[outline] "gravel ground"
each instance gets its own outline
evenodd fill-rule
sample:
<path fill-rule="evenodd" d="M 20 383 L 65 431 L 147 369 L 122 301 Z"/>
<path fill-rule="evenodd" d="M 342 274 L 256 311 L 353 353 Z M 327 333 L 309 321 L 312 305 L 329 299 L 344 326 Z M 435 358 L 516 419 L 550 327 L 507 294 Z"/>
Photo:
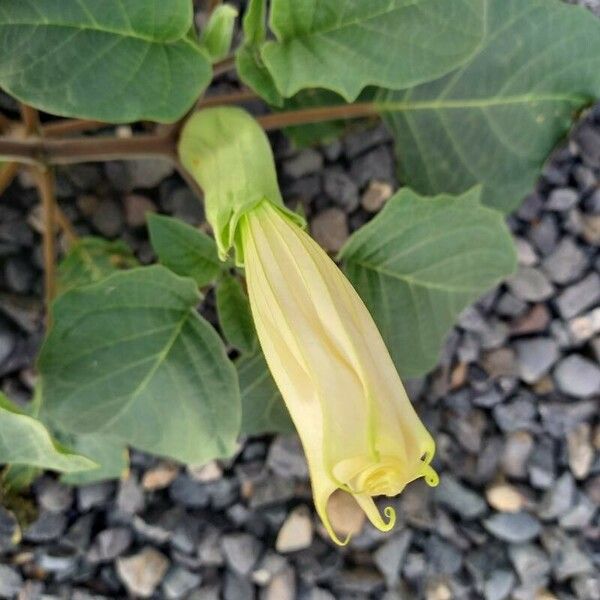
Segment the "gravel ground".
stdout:
<path fill-rule="evenodd" d="M 15 524 L 10 514 L 0 507 L 0 598 L 77 600 L 136 597 L 200 600 L 314 600 L 380 598 L 386 599 L 600 600 L 600 426 L 597 418 L 600 387 L 600 104 L 575 128 L 568 143 L 556 151 L 533 193 L 509 220 L 518 248 L 520 270 L 512 279 L 463 312 L 447 342 L 439 366 L 428 378 L 408 382 L 411 396 L 437 441 L 441 485 L 434 490 L 417 481 L 395 500 L 399 523 L 392 534 L 381 534 L 365 522 L 363 514 L 336 496 L 335 513 L 339 527 L 357 533 L 346 549 L 331 545 L 313 511 L 306 465 L 296 436 L 247 439 L 234 459 L 197 468 L 185 468 L 133 452 L 131 473 L 126 480 L 70 489 L 48 474 L 35 483 L 31 498 L 40 511 L 16 547 L 10 542 Z M 353 132 L 330 146 L 293 153 L 281 137 L 274 138 L 284 195 L 291 206 L 303 203 L 313 234 L 326 249 L 336 252 L 351 232 L 377 212 L 396 186 L 390 137 L 381 126 Z M 144 211 L 157 210 L 199 225 L 203 220 L 202 207 L 177 176 L 158 162 L 74 166 L 58 173 L 60 203 L 80 232 L 127 240 L 143 263 L 153 260 L 144 225 Z M 27 401 L 34 377 L 31 366 L 41 338 L 40 318 L 41 256 L 37 199 L 29 180 L 23 176 L 8 191 L 0 206 L 0 372 L 2 389 L 13 399 Z"/>

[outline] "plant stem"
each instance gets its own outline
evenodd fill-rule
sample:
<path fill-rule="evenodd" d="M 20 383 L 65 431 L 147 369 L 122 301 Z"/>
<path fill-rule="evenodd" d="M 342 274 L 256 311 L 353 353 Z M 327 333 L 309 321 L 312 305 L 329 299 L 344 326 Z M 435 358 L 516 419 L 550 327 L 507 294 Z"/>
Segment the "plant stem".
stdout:
<path fill-rule="evenodd" d="M 55 235 L 56 221 L 55 223 L 56 207 L 56 202 L 54 192 L 54 178 L 50 170 L 41 167 L 36 170 L 36 181 L 39 193 L 41 197 L 44 223 L 43 240 L 44 282 L 47 327 L 51 326 L 50 306 L 56 292 Z"/>
<path fill-rule="evenodd" d="M 58 137 L 66 134 L 70 134 L 88 132 L 112 126 L 111 124 L 99 121 L 82 119 L 63 119 L 42 126 L 42 131 L 45 136 Z"/>
<path fill-rule="evenodd" d="M 57 225 L 61 228 L 65 236 L 68 248 L 72 246 L 79 241 L 79 237 L 76 232 L 72 224 L 58 204 L 59 203 L 55 203 L 55 213 L 56 221 Z"/>
<path fill-rule="evenodd" d="M 16 176 L 19 170 L 20 166 L 19 162 L 9 162 L 0 167 L 0 197 L 12 182 Z"/>
<path fill-rule="evenodd" d="M 241 103 L 261 98 L 253 91 L 248 89 L 249 90 L 240 90 L 225 94 L 217 95 L 210 97 L 204 97 L 198 102 L 196 107 L 197 109 Z"/>
<path fill-rule="evenodd" d="M 36 134 L 39 132 L 40 126 L 40 122 L 39 115 L 38 111 L 34 108 L 25 104 L 20 103 L 20 109 L 23 123 L 25 127 L 25 131 L 27 135 Z"/>

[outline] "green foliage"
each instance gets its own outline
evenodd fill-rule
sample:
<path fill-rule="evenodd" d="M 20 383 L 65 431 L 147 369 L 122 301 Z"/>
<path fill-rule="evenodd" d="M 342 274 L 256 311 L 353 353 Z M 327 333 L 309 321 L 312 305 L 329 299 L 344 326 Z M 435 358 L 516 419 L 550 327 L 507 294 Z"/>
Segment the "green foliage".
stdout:
<path fill-rule="evenodd" d="M 378 216 L 351 236 L 341 253 L 346 273 L 369 308 L 380 329 L 400 374 L 405 377 L 422 375 L 436 363 L 442 341 L 461 310 L 514 270 L 516 259 L 511 237 L 501 214 L 480 204 L 480 189 L 476 188 L 458 197 L 443 195 L 432 198 L 422 197 L 407 189 L 403 189 L 391 198 Z"/>
<path fill-rule="evenodd" d="M 226 274 L 219 282 L 216 289 L 216 299 L 219 322 L 225 338 L 230 345 L 243 352 L 250 352 L 256 347 L 257 341 L 248 298 L 238 279 Z"/>
<path fill-rule="evenodd" d="M 244 110 L 231 107 L 220 107 L 198 111 L 188 119 L 181 133 L 179 145 L 179 155 L 183 164 L 204 189 L 207 218 L 213 227 L 220 256 L 223 260 L 235 244 L 237 261 L 242 261 L 242 252 L 235 235 L 238 222 L 243 213 L 265 198 L 283 206 L 277 179 L 272 151 L 265 133 L 254 119 Z M 292 218 L 298 217 L 292 213 Z"/>
<path fill-rule="evenodd" d="M 24 412 L 11 402 L 4 395 L 0 393 L 0 464 L 23 465 L 69 473 L 94 468 L 96 464 L 84 456 L 75 453 L 63 446 L 51 436 L 47 429 L 40 421 Z"/>
<path fill-rule="evenodd" d="M 194 279 L 199 287 L 203 287 L 216 279 L 221 269 L 221 264 L 218 258 L 216 245 L 213 239 L 199 230 L 177 219 L 155 214 L 148 214 L 148 225 L 151 243 L 161 263 L 178 275 Z"/>
<path fill-rule="evenodd" d="M 93 459 L 97 467 L 89 470 L 65 474 L 60 479 L 65 483 L 73 485 L 84 485 L 111 479 L 119 479 L 127 472 L 129 465 L 128 451 L 121 440 L 108 434 L 93 434 L 71 436 L 70 447 Z"/>
<path fill-rule="evenodd" d="M 600 21 L 590 13 L 577 7 L 568 6 L 558 0 L 486 0 L 486 26 L 484 39 L 473 57 L 460 68 L 439 80 L 403 91 L 382 94 L 380 107 L 395 135 L 403 180 L 422 194 L 460 193 L 479 183 L 484 184 L 483 199 L 486 204 L 507 211 L 514 209 L 532 186 L 546 157 L 570 126 L 574 114 L 600 95 Z M 585 58 L 580 54 L 585 47 Z"/>
<path fill-rule="evenodd" d="M 110 434 L 125 444 L 147 451 L 195 464 L 217 457 L 228 456 L 233 452 L 240 421 L 240 401 L 235 370 L 227 357 L 222 342 L 212 327 L 197 314 L 196 307 L 200 300 L 195 283 L 191 279 L 181 278 L 159 265 L 116 273 L 98 283 L 69 291 L 58 298 L 53 307 L 54 324 L 42 349 L 38 364 L 43 381 L 45 413 L 51 421 L 67 432 L 78 435 L 91 433 Z"/>
<path fill-rule="evenodd" d="M 212 13 L 206 26 L 202 33 L 201 43 L 214 63 L 226 57 L 230 50 L 233 36 L 235 22 L 238 12 L 236 8 L 230 5 L 224 4 L 216 7 Z"/>
<path fill-rule="evenodd" d="M 376 85 L 393 89 L 405 88 L 443 75 L 467 60 L 480 43 L 483 32 L 485 0 L 353 0 L 349 0 L 340 5 L 339 0 L 304 1 L 292 0 L 272 0 L 270 24 L 278 40 L 266 42 L 261 51 L 262 59 L 275 81 L 278 91 L 288 98 L 304 88 L 321 87 L 338 93 L 348 101 L 354 100 L 366 85 Z"/>
<path fill-rule="evenodd" d="M 113 122 L 127 122 L 144 119 L 166 122 L 175 120 L 187 111 L 210 81 L 211 75 L 210 61 L 203 50 L 187 34 L 193 24 L 191 0 L 73 0 L 31 0 L 14 2 L 3 0 L 0 4 L 0 46 L 2 53 L 0 64 L 0 86 L 20 100 L 54 114 L 95 119 Z"/>
<path fill-rule="evenodd" d="M 268 368 L 263 354 L 258 348 L 253 354 L 245 355 L 236 361 L 242 400 L 242 433 L 249 435 L 256 435 L 268 432 L 275 432 L 288 433 L 294 431 L 294 427 L 286 407 Z"/>
<path fill-rule="evenodd" d="M 119 270 L 136 267 L 138 263 L 130 248 L 123 241 L 111 241 L 96 237 L 84 237 L 74 244 L 60 264 L 58 270 L 58 287 L 60 294 L 72 288 L 96 282 Z"/>

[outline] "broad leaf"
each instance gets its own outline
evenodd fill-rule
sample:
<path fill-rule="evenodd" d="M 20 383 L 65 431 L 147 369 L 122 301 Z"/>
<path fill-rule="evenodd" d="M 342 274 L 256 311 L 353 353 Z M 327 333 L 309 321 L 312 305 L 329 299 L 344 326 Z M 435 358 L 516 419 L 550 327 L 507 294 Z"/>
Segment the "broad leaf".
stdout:
<path fill-rule="evenodd" d="M 129 467 L 129 458 L 127 449 L 120 440 L 109 435 L 97 434 L 72 436 L 70 447 L 92 458 L 97 465 L 95 469 L 62 475 L 61 481 L 73 485 L 84 485 L 112 479 L 119 479 L 125 475 Z"/>
<path fill-rule="evenodd" d="M 288 433 L 294 430 L 293 424 L 280 394 L 272 377 L 262 352 L 258 349 L 251 355 L 245 355 L 236 361 L 242 400 L 242 433 L 249 435 L 254 435 L 279 432 Z"/>
<path fill-rule="evenodd" d="M 231 276 L 225 276 L 219 281 L 216 291 L 216 299 L 219 322 L 225 338 L 229 344 L 243 352 L 251 352 L 256 345 L 257 341 L 248 298 L 238 279 Z"/>
<path fill-rule="evenodd" d="M 95 463 L 87 458 L 71 451 L 52 438 L 45 426 L 35 418 L 28 415 L 7 399 L 4 395 L 0 393 L 0 464 L 11 464 L 24 465 L 64 472 L 72 472 L 86 470 L 96 467 Z"/>
<path fill-rule="evenodd" d="M 421 197 L 410 190 L 404 189 L 391 198 L 378 216 L 351 236 L 341 253 L 346 273 L 369 308 L 387 344 L 399 372 L 405 377 L 422 375 L 435 364 L 443 339 L 461 310 L 514 270 L 516 259 L 511 237 L 501 214 L 480 204 L 480 189 L 474 189 L 459 197 L 444 195 L 431 198 Z"/>
<path fill-rule="evenodd" d="M 126 122 L 144 119 L 166 122 L 175 120 L 187 111 L 210 81 L 211 75 L 210 61 L 204 52 L 187 34 L 193 24 L 192 3 L 187 0 L 63 0 L 0 0 L 0 46 L 2 53 L 0 64 L 0 86 L 20 100 L 54 114 L 89 118 L 112 122 Z"/>
<path fill-rule="evenodd" d="M 228 4 L 224 4 L 216 7 L 212 13 L 206 26 L 202 33 L 201 39 L 201 43 L 214 63 L 226 57 L 229 52 L 231 46 L 233 35 L 235 22 L 238 12 L 236 8 Z"/>
<path fill-rule="evenodd" d="M 213 239 L 199 230 L 177 219 L 151 213 L 148 217 L 148 225 L 151 243 L 159 259 L 160 263 L 179 275 L 189 277 L 195 280 L 199 287 L 203 287 L 213 281 L 221 271 L 221 264 L 218 258 L 216 245 Z"/>
<path fill-rule="evenodd" d="M 199 463 L 216 457 L 229 455 L 233 451 L 240 421 L 240 401 L 235 371 L 216 332 L 196 311 L 199 297 L 196 284 L 190 279 L 178 277 L 160 265 L 116 273 L 96 284 L 72 290 L 58 298 L 53 307 L 54 324 L 42 349 L 38 364 L 44 387 L 44 409 L 52 423 L 72 434 L 102 433 L 114 435 L 124 444 L 189 463 Z"/>
<path fill-rule="evenodd" d="M 440 77 L 467 60 L 477 47 L 483 34 L 484 0 L 348 0 L 341 4 L 338 0 L 273 0 L 270 24 L 278 40 L 265 43 L 261 53 L 263 60 L 274 79 L 278 90 L 284 97 L 290 97 L 303 88 L 320 87 L 337 92 L 348 101 L 353 101 L 364 87 L 372 84 L 396 90 Z"/>
<path fill-rule="evenodd" d="M 119 270 L 135 267 L 138 263 L 130 248 L 123 241 L 111 241 L 95 237 L 84 237 L 74 244 L 60 264 L 58 270 L 58 284 L 59 292 L 62 293 L 72 288 L 81 286 L 96 282 Z"/>
<path fill-rule="evenodd" d="M 281 95 L 277 90 L 272 77 L 264 64 L 260 55 L 260 48 L 266 37 L 266 0 L 250 0 L 243 21 L 243 28 L 244 38 L 243 43 L 236 53 L 236 68 L 241 80 L 255 91 L 272 106 L 281 106 L 283 102 Z"/>
<path fill-rule="evenodd" d="M 460 193 L 479 183 L 484 184 L 483 199 L 486 204 L 507 211 L 515 208 L 534 183 L 541 166 L 555 144 L 567 131 L 576 112 L 600 96 L 600 20 L 580 7 L 568 6 L 557 0 L 486 0 L 486 33 L 477 53 L 461 68 L 437 81 L 404 91 L 383 94 L 380 107 L 395 135 L 403 181 L 423 194 Z"/>

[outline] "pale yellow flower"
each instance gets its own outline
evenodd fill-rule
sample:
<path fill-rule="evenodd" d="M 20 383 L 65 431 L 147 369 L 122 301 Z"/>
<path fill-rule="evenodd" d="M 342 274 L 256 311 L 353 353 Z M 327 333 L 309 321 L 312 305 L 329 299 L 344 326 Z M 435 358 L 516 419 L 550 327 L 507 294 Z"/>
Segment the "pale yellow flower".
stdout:
<path fill-rule="evenodd" d="M 384 508 L 385 518 L 380 515 L 373 498 L 377 496 L 396 496 L 411 481 L 423 476 L 430 485 L 437 485 L 438 478 L 430 463 L 434 453 L 434 442 L 411 405 L 387 349 L 371 316 L 351 284 L 318 244 L 279 206 L 264 199 L 241 216 L 236 232 L 238 247 L 245 266 L 250 301 L 259 339 L 269 366 L 300 436 L 309 466 L 316 508 L 331 537 L 338 543 L 345 543 L 333 531 L 327 512 L 327 500 L 336 489 L 342 489 L 353 496 L 375 526 L 384 532 L 390 530 L 396 521 L 393 507 Z"/>

